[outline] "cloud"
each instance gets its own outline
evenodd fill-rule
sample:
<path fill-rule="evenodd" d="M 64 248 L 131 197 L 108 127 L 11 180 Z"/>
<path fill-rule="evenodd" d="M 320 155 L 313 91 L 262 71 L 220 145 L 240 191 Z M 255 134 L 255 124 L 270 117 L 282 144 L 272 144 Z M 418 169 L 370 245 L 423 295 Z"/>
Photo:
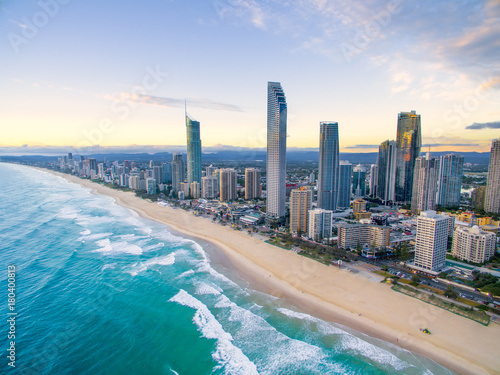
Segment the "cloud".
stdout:
<path fill-rule="evenodd" d="M 357 145 L 356 145 L 344 147 L 346 149 L 372 149 L 379 148 L 379 145 L 360 144 L 359 144 Z"/>
<path fill-rule="evenodd" d="M 136 103 L 141 103 L 169 107 L 184 107 L 185 103 L 184 99 L 171 98 L 154 96 L 150 95 L 134 94 L 123 92 L 113 96 L 106 96 L 106 99 L 117 101 L 130 101 Z M 197 98 L 196 99 L 188 98 L 186 101 L 188 107 L 195 107 L 216 110 L 244 112 L 241 108 L 235 105 L 218 102 L 207 99 Z"/>
<path fill-rule="evenodd" d="M 481 129 L 500 129 L 500 121 L 494 121 L 496 122 L 478 123 L 474 123 L 466 127 L 466 129 L 472 129 L 476 130 Z"/>
<path fill-rule="evenodd" d="M 431 144 L 424 144 L 423 143 L 422 148 L 435 147 L 446 147 L 450 146 L 455 147 L 466 147 L 479 146 L 479 144 L 475 143 L 435 143 Z M 422 152 L 424 151 L 426 150 L 422 150 Z"/>

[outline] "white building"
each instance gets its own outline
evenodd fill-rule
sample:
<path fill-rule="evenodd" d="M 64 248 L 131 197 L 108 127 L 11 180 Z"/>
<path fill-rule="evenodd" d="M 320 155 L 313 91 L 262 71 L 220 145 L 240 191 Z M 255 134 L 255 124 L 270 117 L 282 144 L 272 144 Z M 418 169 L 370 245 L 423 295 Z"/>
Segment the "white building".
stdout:
<path fill-rule="evenodd" d="M 423 211 L 417 219 L 417 228 L 415 250 L 415 266 L 427 270 L 435 272 L 439 271 L 446 266 L 446 255 L 449 230 L 449 217 L 444 215 L 439 215 L 434 211 Z"/>
<path fill-rule="evenodd" d="M 481 230 L 477 225 L 473 227 L 459 227 L 455 230 L 453 238 L 452 252 L 453 256 L 461 260 L 476 263 L 483 263 L 489 260 L 495 254 L 495 245 L 496 237 L 494 233 Z"/>
<path fill-rule="evenodd" d="M 317 241 L 321 239 L 330 238 L 332 235 L 332 221 L 333 211 L 329 210 L 319 209 L 309 210 L 308 228 L 309 227 L 308 233 L 308 237 L 313 239 Z"/>
<path fill-rule="evenodd" d="M 232 169 L 220 169 L 220 202 L 228 201 L 232 201 L 237 199 L 237 174 L 236 170 Z"/>
<path fill-rule="evenodd" d="M 202 181 L 201 194 L 202 198 L 207 199 L 215 199 L 217 196 L 217 188 L 218 186 L 217 177 L 210 175 L 211 176 L 202 177 Z M 208 166 L 207 169 L 208 171 Z"/>
<path fill-rule="evenodd" d="M 201 196 L 201 190 L 200 183 L 196 181 L 193 181 L 190 185 L 190 194 L 191 198 L 195 199 L 199 199 Z"/>

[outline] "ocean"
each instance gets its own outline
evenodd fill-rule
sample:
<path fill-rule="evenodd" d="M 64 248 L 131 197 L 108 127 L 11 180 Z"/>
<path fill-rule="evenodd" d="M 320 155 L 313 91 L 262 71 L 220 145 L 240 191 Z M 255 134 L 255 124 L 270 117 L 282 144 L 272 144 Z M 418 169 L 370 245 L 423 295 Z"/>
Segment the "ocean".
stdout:
<path fill-rule="evenodd" d="M 378 339 L 373 338 L 336 323 L 327 322 L 301 312 L 285 301 L 251 289 L 248 283 L 216 259 L 217 249 L 210 249 L 211 245 L 176 234 L 166 226 L 140 217 L 134 211 L 115 204 L 113 198 L 92 194 L 89 190 L 47 173 L 23 166 L 0 163 L 0 303 L 4 320 L 1 333 L 3 354 L 0 361 L 0 373 L 19 374 L 246 374 L 452 374 L 448 370 L 430 360 Z M 9 314 L 15 311 L 15 368 L 9 366 Z M 8 310 L 8 267 L 15 265 L 15 309 Z"/>

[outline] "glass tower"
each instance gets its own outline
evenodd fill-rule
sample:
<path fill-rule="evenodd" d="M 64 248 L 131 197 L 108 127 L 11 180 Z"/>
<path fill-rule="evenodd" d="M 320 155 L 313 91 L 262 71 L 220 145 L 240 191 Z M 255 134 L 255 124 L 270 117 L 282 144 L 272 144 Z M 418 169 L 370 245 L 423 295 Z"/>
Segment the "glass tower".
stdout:
<path fill-rule="evenodd" d="M 353 168 L 353 172 L 352 193 L 357 197 L 365 197 L 366 195 L 366 168 L 365 168 L 360 164 Z"/>
<path fill-rule="evenodd" d="M 464 158 L 463 156 L 455 154 L 448 154 L 440 156 L 438 183 L 438 188 L 436 205 L 437 204 L 444 207 L 459 206 L 462 181 Z"/>
<path fill-rule="evenodd" d="M 285 95 L 282 87 L 279 82 L 268 82 L 267 132 L 267 172 L 266 176 L 267 194 L 267 215 L 268 219 L 284 223 L 285 215 L 286 186 L 286 148 L 287 126 L 287 107 Z"/>
<path fill-rule="evenodd" d="M 412 194 L 414 170 L 416 158 L 419 157 L 421 148 L 421 117 L 414 111 L 409 112 L 402 112 L 398 114 L 398 119 L 396 145 L 396 162 L 395 201 L 402 203 L 410 203 L 412 199 Z"/>
<path fill-rule="evenodd" d="M 341 208 L 345 209 L 350 207 L 351 193 L 351 180 L 353 168 L 352 170 L 352 164 L 347 161 L 341 160 L 339 162 L 339 179 L 338 177 L 339 184 L 338 191 L 337 208 Z"/>
<path fill-rule="evenodd" d="M 484 210 L 487 212 L 496 213 L 500 213 L 500 138 L 498 139 L 494 139 L 492 142 L 488 172 L 485 200 Z"/>
<path fill-rule="evenodd" d="M 396 142 L 387 140 L 379 145 L 379 151 L 377 165 L 378 165 L 377 188 L 377 197 L 385 202 L 393 202 L 395 199 L 395 187 L 396 165 Z"/>
<path fill-rule="evenodd" d="M 187 141 L 187 181 L 190 185 L 193 182 L 197 182 L 201 184 L 202 168 L 202 155 L 200 133 L 200 123 L 191 119 L 187 114 L 186 117 Z"/>
<path fill-rule="evenodd" d="M 318 178 L 318 207 L 327 210 L 335 211 L 337 209 L 338 201 L 339 177 L 339 135 L 337 122 L 321 122 L 320 127 L 319 167 Z"/>

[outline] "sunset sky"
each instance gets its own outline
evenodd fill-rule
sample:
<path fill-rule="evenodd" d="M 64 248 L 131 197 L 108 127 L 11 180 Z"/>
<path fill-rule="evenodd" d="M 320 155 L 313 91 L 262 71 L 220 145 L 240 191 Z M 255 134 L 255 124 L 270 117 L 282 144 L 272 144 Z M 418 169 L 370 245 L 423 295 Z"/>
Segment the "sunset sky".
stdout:
<path fill-rule="evenodd" d="M 185 145 L 184 98 L 190 115 L 200 122 L 203 146 L 265 147 L 267 94 L 267 81 L 281 81 L 288 104 L 288 147 L 318 148 L 319 121 L 339 121 L 341 152 L 375 151 L 383 140 L 396 138 L 397 112 L 416 110 L 422 117 L 423 144 L 432 144 L 434 150 L 489 151 L 491 139 L 500 137 L 500 1 L 388 1 L 372 0 L 353 2 L 346 0 L 250 0 L 76 1 L 60 0 L 20 1 L 2 0 L 0 4 L 1 57 L 0 154 L 27 152 L 33 148 L 50 150 L 98 145 L 102 147 L 137 145 L 156 152 L 166 145 Z"/>

